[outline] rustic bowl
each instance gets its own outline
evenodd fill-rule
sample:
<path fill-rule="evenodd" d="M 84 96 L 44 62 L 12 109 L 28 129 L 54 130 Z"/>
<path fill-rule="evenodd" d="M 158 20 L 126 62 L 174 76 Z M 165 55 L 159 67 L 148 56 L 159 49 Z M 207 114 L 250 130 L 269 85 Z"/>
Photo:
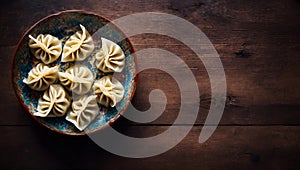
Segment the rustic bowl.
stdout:
<path fill-rule="evenodd" d="M 50 15 L 42 19 L 31 27 L 23 36 L 19 42 L 14 53 L 11 72 L 12 74 L 12 82 L 15 93 L 19 101 L 30 116 L 40 124 L 51 130 L 62 134 L 71 135 L 86 135 L 104 128 L 110 125 L 120 117 L 126 109 L 130 102 L 135 92 L 137 82 L 136 71 L 136 59 L 133 54 L 134 52 L 132 44 L 130 42 L 120 30 L 107 19 L 97 14 L 85 11 L 72 10 L 70 11 L 65 11 Z M 28 34 L 35 36 L 39 34 L 45 34 L 47 33 L 57 37 L 60 39 L 64 39 L 75 33 L 79 28 L 79 24 L 83 25 L 89 31 L 97 45 L 96 48 L 100 48 L 100 38 L 103 37 L 111 40 L 117 43 L 122 49 L 126 57 L 125 62 L 125 67 L 122 73 L 115 74 L 114 76 L 121 81 L 125 89 L 125 93 L 123 98 L 116 107 L 107 109 L 100 106 L 98 107 L 104 114 L 96 118 L 84 131 L 80 131 L 71 123 L 65 120 L 65 117 L 58 118 L 58 117 L 51 118 L 47 117 L 43 118 L 34 116 L 33 114 L 36 110 L 39 99 L 43 93 L 32 90 L 27 85 L 23 83 L 23 79 L 27 77 L 29 72 L 38 62 L 31 53 L 28 44 L 29 39 Z M 97 72 L 97 77 L 101 77 L 105 73 Z M 54 64 L 61 65 L 60 58 Z M 109 23 L 111 24 L 108 28 L 104 26 Z M 65 70 L 66 66 L 60 68 Z"/>

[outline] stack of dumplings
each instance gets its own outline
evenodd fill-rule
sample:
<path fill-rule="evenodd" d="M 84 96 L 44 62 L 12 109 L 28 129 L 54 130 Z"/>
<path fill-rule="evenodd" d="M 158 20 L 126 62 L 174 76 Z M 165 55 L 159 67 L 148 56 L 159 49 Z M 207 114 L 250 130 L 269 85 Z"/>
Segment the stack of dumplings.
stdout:
<path fill-rule="evenodd" d="M 120 46 L 113 42 L 105 38 L 101 38 L 102 46 L 94 53 L 95 45 L 92 37 L 83 25 L 79 25 L 80 29 L 72 35 L 64 42 L 56 37 L 49 34 L 39 34 L 36 38 L 30 35 L 28 44 L 32 54 L 39 62 L 29 72 L 27 77 L 23 81 L 30 89 L 44 92 L 38 101 L 37 111 L 32 115 L 42 117 L 63 117 L 70 122 L 78 129 L 82 132 L 93 121 L 99 116 L 99 106 L 108 107 L 115 107 L 117 103 L 121 101 L 124 95 L 124 88 L 121 82 L 114 78 L 110 73 L 118 72 L 122 72 L 125 64 L 125 56 Z M 96 81 L 94 77 L 98 77 L 84 64 L 72 64 L 72 62 L 80 61 L 84 62 L 90 56 L 95 58 L 95 67 L 105 75 Z M 60 70 L 60 62 L 71 62 L 69 67 L 65 71 Z M 75 99 L 71 99 L 72 94 L 76 96 Z M 56 61 L 61 57 L 61 61 Z"/>

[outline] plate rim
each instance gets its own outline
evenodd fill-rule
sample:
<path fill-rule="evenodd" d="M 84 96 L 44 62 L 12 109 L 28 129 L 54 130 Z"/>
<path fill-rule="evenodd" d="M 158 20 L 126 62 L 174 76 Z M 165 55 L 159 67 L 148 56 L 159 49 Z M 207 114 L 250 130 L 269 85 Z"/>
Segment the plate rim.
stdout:
<path fill-rule="evenodd" d="M 136 58 L 134 47 L 132 43 L 126 35 L 120 28 L 113 24 L 113 22 L 109 19 L 95 12 L 93 12 L 85 10 L 63 10 L 65 11 L 60 11 L 46 16 L 36 22 L 26 30 L 26 31 L 18 42 L 15 49 L 14 50 L 10 69 L 11 73 L 10 75 L 11 77 L 11 82 L 13 87 L 14 93 L 18 101 L 22 106 L 26 113 L 39 124 L 53 132 L 55 132 L 63 135 L 74 136 L 86 136 L 86 135 L 94 133 L 104 129 L 113 124 L 122 116 L 127 109 L 135 94 L 137 86 L 138 78 L 138 73 L 137 56 Z M 39 24 L 52 17 L 58 16 L 66 13 L 79 13 L 83 14 L 92 15 L 96 17 L 101 18 L 108 22 L 108 23 L 112 23 L 119 32 L 120 32 L 127 37 L 124 39 L 128 42 L 131 48 L 130 52 L 133 57 L 135 64 L 135 73 L 133 76 L 133 80 L 134 86 L 129 101 L 125 106 L 115 117 L 111 119 L 104 125 L 92 130 L 88 132 L 82 131 L 84 133 L 78 133 L 66 132 L 58 130 L 45 124 L 38 120 L 38 118 L 32 114 L 30 112 L 26 105 L 25 105 L 17 91 L 17 86 L 15 82 L 14 81 L 15 76 L 14 78 L 15 61 L 16 55 L 19 50 L 21 44 L 29 33 L 32 30 Z"/>

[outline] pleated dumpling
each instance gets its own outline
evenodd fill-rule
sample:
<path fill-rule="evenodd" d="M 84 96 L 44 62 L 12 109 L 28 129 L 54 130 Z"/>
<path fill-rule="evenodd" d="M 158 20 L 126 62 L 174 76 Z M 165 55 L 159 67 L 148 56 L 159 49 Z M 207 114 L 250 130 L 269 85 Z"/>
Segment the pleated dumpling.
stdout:
<path fill-rule="evenodd" d="M 58 66 L 50 67 L 49 67 L 42 63 L 39 63 L 37 66 L 32 68 L 28 74 L 28 77 L 24 79 L 23 80 L 24 83 L 28 85 L 31 89 L 39 91 L 43 91 L 45 90 L 52 84 L 57 80 L 58 76 Z"/>
<path fill-rule="evenodd" d="M 98 103 L 107 107 L 109 106 L 113 107 L 117 104 L 116 103 L 120 102 L 123 97 L 124 93 L 124 88 L 122 84 L 116 79 L 110 75 L 106 76 L 105 76 L 100 79 L 95 81 L 93 86 L 94 94 L 97 95 L 97 101 Z"/>
<path fill-rule="evenodd" d="M 70 101 L 68 96 L 64 89 L 61 85 L 56 84 L 54 85 L 50 85 L 50 87 L 44 92 L 43 96 L 39 99 L 38 103 L 37 112 L 34 113 L 35 116 L 46 117 L 48 116 L 51 117 L 55 116 L 59 117 L 64 116 L 67 111 L 70 104 Z"/>
<path fill-rule="evenodd" d="M 107 39 L 103 38 L 101 38 L 102 42 L 102 47 L 96 54 L 96 64 L 98 68 L 99 69 L 104 72 L 120 72 L 123 70 L 125 63 L 125 56 L 120 46 L 113 42 Z"/>
<path fill-rule="evenodd" d="M 84 26 L 80 25 L 81 29 L 81 31 L 78 31 L 67 40 L 64 45 L 62 56 L 62 62 L 81 61 L 85 59 L 91 54 L 94 49 L 94 43 L 92 37 L 89 33 L 85 28 Z"/>
<path fill-rule="evenodd" d="M 31 51 L 37 59 L 40 59 L 43 63 L 48 64 L 49 64 L 57 60 L 60 55 L 62 51 L 62 44 L 60 40 L 56 37 L 53 36 L 49 34 L 40 34 L 36 37 L 38 38 L 35 38 L 30 35 L 29 36 L 30 40 L 29 41 L 29 46 L 31 50 Z"/>
<path fill-rule="evenodd" d="M 67 120 L 74 124 L 78 129 L 82 131 L 83 130 L 94 120 L 99 113 L 99 108 L 96 100 L 96 96 L 94 95 L 89 96 L 85 95 L 84 95 L 77 100 L 73 101 L 72 106 L 72 111 L 67 114 L 66 119 Z"/>
<path fill-rule="evenodd" d="M 62 85 L 64 86 L 70 91 L 74 92 L 74 93 L 79 95 L 87 93 L 90 89 L 92 85 L 93 81 L 93 75 L 89 68 L 83 65 L 74 65 L 66 70 L 65 72 L 59 72 L 59 78 Z"/>

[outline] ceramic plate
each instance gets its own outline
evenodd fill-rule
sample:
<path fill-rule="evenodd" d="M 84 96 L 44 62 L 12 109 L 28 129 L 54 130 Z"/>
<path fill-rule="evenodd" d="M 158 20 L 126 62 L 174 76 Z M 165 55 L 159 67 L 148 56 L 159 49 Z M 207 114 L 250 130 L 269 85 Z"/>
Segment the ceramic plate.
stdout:
<path fill-rule="evenodd" d="M 32 118 L 49 129 L 63 134 L 72 135 L 83 135 L 97 131 L 111 124 L 122 115 L 129 104 L 134 94 L 136 86 L 136 65 L 133 48 L 130 42 L 120 30 L 115 26 L 111 24 L 109 20 L 96 14 L 84 11 L 66 11 L 51 15 L 41 20 L 30 28 L 19 42 L 14 54 L 12 68 L 12 81 L 16 95 L 22 105 Z M 44 92 L 40 92 L 30 89 L 27 85 L 23 83 L 23 79 L 27 77 L 30 70 L 41 61 L 37 60 L 31 53 L 28 45 L 29 39 L 29 35 L 35 37 L 40 34 L 50 34 L 57 37 L 63 41 L 63 42 L 77 31 L 80 31 L 80 24 L 83 25 L 92 36 L 95 44 L 95 49 L 101 48 L 101 37 L 108 39 L 118 44 L 122 49 L 126 57 L 125 60 L 125 67 L 121 73 L 117 73 L 113 75 L 116 78 L 123 84 L 125 91 L 123 99 L 118 103 L 116 107 L 110 108 L 105 108 L 99 105 L 99 109 L 103 114 L 99 115 L 84 131 L 80 131 L 71 123 L 65 120 L 65 117 L 57 118 L 59 117 L 45 117 L 45 118 L 33 116 L 33 113 L 36 112 L 38 100 Z M 99 78 L 107 74 L 96 69 L 93 65 L 94 59 L 92 54 L 85 63 L 96 75 L 95 77 Z M 56 62 L 50 65 L 59 65 L 61 71 L 62 71 L 71 66 L 68 64 L 60 63 L 61 56 Z M 108 22 L 110 26 L 107 27 Z"/>

